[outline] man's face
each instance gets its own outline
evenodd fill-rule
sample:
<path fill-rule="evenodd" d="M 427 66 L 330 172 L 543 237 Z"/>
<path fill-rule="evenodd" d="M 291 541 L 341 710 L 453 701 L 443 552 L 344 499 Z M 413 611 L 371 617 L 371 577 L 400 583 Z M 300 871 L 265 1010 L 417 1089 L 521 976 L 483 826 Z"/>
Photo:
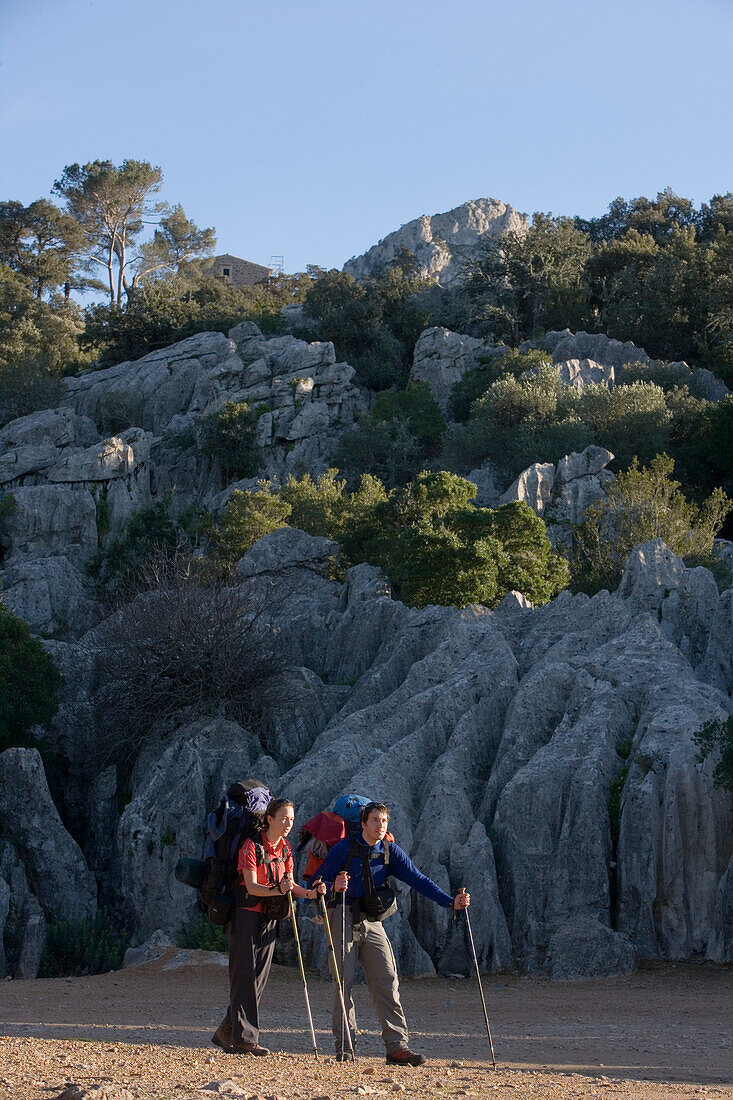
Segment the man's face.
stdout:
<path fill-rule="evenodd" d="M 363 836 L 369 845 L 373 845 L 383 840 L 388 828 L 389 817 L 384 811 L 372 810 L 363 826 Z"/>

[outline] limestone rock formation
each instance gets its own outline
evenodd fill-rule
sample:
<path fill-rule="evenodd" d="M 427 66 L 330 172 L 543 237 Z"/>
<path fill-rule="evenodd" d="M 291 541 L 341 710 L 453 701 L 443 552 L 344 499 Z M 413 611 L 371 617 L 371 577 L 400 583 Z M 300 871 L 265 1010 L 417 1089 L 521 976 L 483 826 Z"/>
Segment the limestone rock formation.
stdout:
<path fill-rule="evenodd" d="M 414 349 L 413 364 L 410 373 L 410 382 L 426 382 L 444 417 L 448 418 L 450 413 L 450 402 L 454 386 L 467 371 L 477 368 L 481 363 L 494 358 L 498 358 L 506 352 L 506 348 L 494 348 L 489 342 L 453 332 L 443 327 L 433 327 L 423 331 Z"/>
<path fill-rule="evenodd" d="M 0 756 L 0 819 L 3 823 L 3 832 L 20 861 L 29 890 L 37 900 L 47 918 L 72 920 L 92 916 L 96 908 L 96 884 L 79 847 L 63 826 L 49 791 L 40 755 L 36 749 L 8 748 Z M 32 906 L 25 915 L 28 921 L 34 914 Z M 12 852 L 5 857 L 12 861 Z"/>
<path fill-rule="evenodd" d="M 424 215 L 407 223 L 381 240 L 361 256 L 350 259 L 344 266 L 344 271 L 360 281 L 397 259 L 402 249 L 408 249 L 414 256 L 418 273 L 446 287 L 460 280 L 465 260 L 477 252 L 483 240 L 497 236 L 508 230 L 523 232 L 528 224 L 527 218 L 505 203 L 493 199 L 483 198 L 467 202 L 447 212 L 430 216 Z"/>
<path fill-rule="evenodd" d="M 623 381 L 623 366 L 638 362 L 664 367 L 663 363 L 650 359 L 646 352 L 629 341 L 624 343 L 601 334 L 562 332 L 549 332 L 539 339 L 528 340 L 518 346 L 521 352 L 539 348 L 549 353 L 562 381 L 579 392 L 591 384 L 613 385 Z M 430 328 L 423 332 L 415 347 L 410 379 L 427 383 L 444 416 L 449 418 L 451 397 L 454 386 L 467 372 L 490 360 L 499 358 L 507 352 L 505 346 L 493 347 L 490 342 L 453 332 L 444 328 Z M 723 400 L 729 393 L 728 388 L 708 370 L 691 368 L 683 363 L 673 363 L 669 365 L 696 397 L 714 401 Z"/>
<path fill-rule="evenodd" d="M 605 487 L 614 475 L 604 468 L 615 456 L 604 448 L 592 444 L 581 453 L 574 452 L 560 459 L 556 467 L 549 463 L 536 463 L 524 470 L 499 499 L 498 504 L 505 504 L 515 500 L 523 501 L 548 522 L 548 536 L 554 545 L 572 542 L 572 526 L 582 523 L 584 512 L 588 506 L 605 495 Z"/>

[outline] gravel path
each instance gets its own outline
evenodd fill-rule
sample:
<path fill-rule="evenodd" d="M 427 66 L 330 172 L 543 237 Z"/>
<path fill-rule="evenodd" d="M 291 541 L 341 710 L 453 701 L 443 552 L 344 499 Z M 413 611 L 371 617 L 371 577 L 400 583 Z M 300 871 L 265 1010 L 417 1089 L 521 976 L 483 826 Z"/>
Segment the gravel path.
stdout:
<path fill-rule="evenodd" d="M 403 1000 L 412 1029 L 411 1044 L 430 1058 L 420 1069 L 386 1067 L 366 989 L 357 987 L 357 1010 L 362 1024 L 357 1065 L 337 1064 L 330 1058 L 329 985 L 313 976 L 309 983 L 321 1058 L 316 1065 L 311 1049 L 298 973 L 275 966 L 262 1006 L 263 1038 L 274 1054 L 267 1060 L 224 1055 L 209 1044 L 227 995 L 226 970 L 204 952 L 169 952 L 158 962 L 90 978 L 0 982 L 0 1097 L 16 1100 L 86 1100 L 211 1100 L 216 1095 L 304 1100 L 364 1096 L 379 1098 L 405 1093 L 413 1097 L 625 1097 L 651 1100 L 733 1097 L 733 968 L 686 964 L 645 968 L 633 976 L 564 984 L 501 975 L 484 980 L 499 1069 L 492 1070 L 477 989 L 471 980 L 441 979 L 403 982 Z"/>

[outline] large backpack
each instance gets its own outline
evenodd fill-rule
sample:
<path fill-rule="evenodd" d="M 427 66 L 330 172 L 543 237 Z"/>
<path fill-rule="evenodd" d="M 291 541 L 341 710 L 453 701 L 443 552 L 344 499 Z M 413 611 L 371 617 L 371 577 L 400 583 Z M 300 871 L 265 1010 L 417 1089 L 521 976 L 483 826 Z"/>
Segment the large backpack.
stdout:
<path fill-rule="evenodd" d="M 308 859 L 301 877 L 306 880 L 311 878 L 318 870 L 332 847 L 348 835 L 354 835 L 359 829 L 361 811 L 371 800 L 363 796 L 351 795 L 338 798 L 332 811 L 322 811 L 300 828 L 298 852 L 305 850 L 308 854 Z"/>
<path fill-rule="evenodd" d="M 301 877 L 308 881 L 315 875 L 332 847 L 348 836 L 350 843 L 347 864 L 356 855 L 361 859 L 366 892 L 366 898 L 356 907 L 363 909 L 368 919 L 381 921 L 396 911 L 396 903 L 394 893 L 385 881 L 385 886 L 375 890 L 369 863 L 364 847 L 355 841 L 361 830 L 361 812 L 372 800 L 363 796 L 351 795 L 338 798 L 332 811 L 322 811 L 301 828 L 298 851 L 308 851 L 308 860 Z M 390 842 L 394 842 L 394 836 L 388 831 L 385 837 L 383 862 L 388 873 L 390 853 Z"/>
<path fill-rule="evenodd" d="M 202 860 L 183 857 L 177 864 L 175 873 L 178 880 L 199 890 L 200 904 L 214 925 L 224 925 L 229 922 L 234 905 L 251 905 L 262 903 L 269 919 L 281 920 L 289 914 L 288 896 L 268 898 L 250 896 L 240 881 L 237 868 L 240 849 L 248 839 L 254 841 L 257 863 L 266 865 L 268 879 L 272 885 L 277 885 L 277 876 L 272 867 L 276 861 L 266 853 L 261 837 L 265 822 L 264 814 L 271 797 L 269 790 L 258 780 L 246 780 L 232 784 L 216 809 L 208 815 L 205 831 L 205 839 Z M 290 850 L 286 842 L 286 854 Z"/>

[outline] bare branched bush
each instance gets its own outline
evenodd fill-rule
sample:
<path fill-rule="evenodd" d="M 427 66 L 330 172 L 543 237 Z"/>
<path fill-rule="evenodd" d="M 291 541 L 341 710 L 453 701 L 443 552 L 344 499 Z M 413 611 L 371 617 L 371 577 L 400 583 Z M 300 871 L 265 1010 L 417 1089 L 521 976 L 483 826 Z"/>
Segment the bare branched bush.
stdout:
<path fill-rule="evenodd" d="M 268 698 L 268 687 L 282 667 L 282 647 L 273 614 L 284 593 L 274 596 L 275 581 L 256 586 L 209 584 L 196 559 L 182 555 L 160 557 L 144 566 L 143 588 L 128 605 L 120 609 L 95 631 L 93 640 L 94 695 L 102 761 L 130 764 L 150 738 L 161 739 L 180 723 L 204 716 L 216 716 L 255 726 Z"/>

